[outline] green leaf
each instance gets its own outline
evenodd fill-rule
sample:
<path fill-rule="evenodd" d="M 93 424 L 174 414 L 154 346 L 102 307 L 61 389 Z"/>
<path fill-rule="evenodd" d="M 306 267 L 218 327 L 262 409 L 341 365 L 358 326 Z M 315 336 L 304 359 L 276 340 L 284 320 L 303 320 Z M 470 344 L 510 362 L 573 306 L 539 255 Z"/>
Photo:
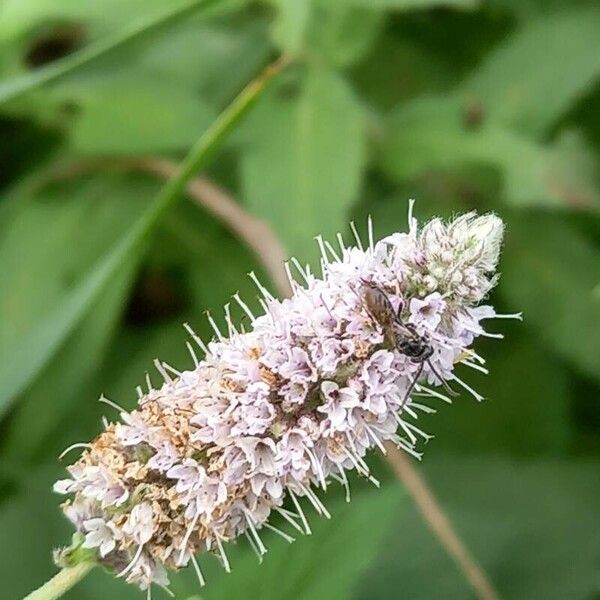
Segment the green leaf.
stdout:
<path fill-rule="evenodd" d="M 417 177 L 430 171 L 455 169 L 465 165 L 488 165 L 498 170 L 504 181 L 504 192 L 507 202 L 523 206 L 537 204 L 553 206 L 567 206 L 574 196 L 580 206 L 599 206 L 600 198 L 589 165 L 589 152 L 585 150 L 583 160 L 580 146 L 575 152 L 563 143 L 555 147 L 543 146 L 491 120 L 484 119 L 483 123 L 471 123 L 467 108 L 459 100 L 440 97 L 428 97 L 418 99 L 397 109 L 392 115 L 386 127 L 386 140 L 382 143 L 381 156 L 384 168 L 389 175 L 401 181 Z M 557 162 L 567 168 L 556 169 Z"/>
<path fill-rule="evenodd" d="M 5 360 L 0 365 L 0 415 L 7 407 L 16 397 L 40 372 L 65 339 L 84 316 L 100 292 L 113 278 L 125 261 L 145 243 L 157 224 L 178 198 L 190 178 L 205 164 L 228 134 L 251 107 L 269 82 L 286 64 L 278 61 L 240 93 L 196 143 L 183 162 L 177 175 L 168 181 L 148 208 L 98 260 L 61 300 L 57 305 L 52 307 L 36 322 L 29 322 L 26 330 L 12 346 Z"/>
<path fill-rule="evenodd" d="M 523 310 L 526 319 L 537 331 L 539 336 L 553 348 L 555 352 L 571 361 L 577 368 L 597 380 L 600 376 L 600 297 L 593 292 L 600 278 L 600 267 L 597 248 L 556 216 L 537 211 L 508 220 L 507 235 L 504 254 L 502 292 L 512 305 Z"/>
<path fill-rule="evenodd" d="M 62 77 L 115 49 L 142 36 L 147 35 L 182 19 L 201 8 L 207 8 L 218 0 L 184 0 L 158 16 L 154 15 L 141 19 L 106 37 L 90 44 L 81 50 L 52 63 L 12 80 L 0 84 L 0 104 L 13 100 L 25 93 Z"/>
<path fill-rule="evenodd" d="M 108 154 L 119 153 L 125 154 L 145 153 L 176 150 L 190 146 L 207 127 L 216 116 L 213 111 L 199 95 L 165 80 L 143 76 L 138 72 L 132 77 L 112 78 L 89 82 L 84 79 L 75 84 L 61 85 L 51 96 L 76 104 L 80 112 L 70 132 L 70 141 L 74 150 L 84 153 Z"/>
<path fill-rule="evenodd" d="M 410 10 L 429 9 L 439 7 L 446 7 L 460 9 L 475 9 L 479 4 L 479 0 L 350 0 L 351 5 L 367 7 L 374 9 L 404 10 Z"/>
<path fill-rule="evenodd" d="M 12 365 L 12 371 L 6 371 L 0 379 L 2 389 L 8 393 L 12 382 L 19 381 L 32 362 L 38 360 L 43 338 L 33 336 L 30 348 L 24 348 L 21 343 L 38 327 L 45 333 L 52 328 L 52 313 L 69 302 L 79 280 L 85 277 L 105 251 L 116 243 L 144 212 L 147 205 L 146 196 L 151 187 L 142 184 L 128 188 L 122 178 L 98 177 L 81 180 L 76 184 L 52 184 L 31 195 L 27 189 L 18 190 L 1 205 L 3 230 L 0 245 L 0 267 L 3 273 L 3 292 L 0 296 L 0 311 L 3 315 L 3 326 L 0 331 L 0 353 L 8 359 L 4 361 L 9 365 L 19 347 L 23 353 Z"/>
<path fill-rule="evenodd" d="M 460 96 L 468 101 L 481 103 L 485 114 L 498 121 L 524 132 L 537 135 L 547 133 L 550 127 L 584 94 L 589 91 L 600 76 L 600 54 L 597 50 L 600 36 L 600 10 L 596 6 L 571 9 L 533 19 L 524 25 L 492 51 L 460 89 Z"/>
<path fill-rule="evenodd" d="M 248 139 L 246 151 L 242 158 L 242 178 L 244 199 L 251 211 L 271 223 L 290 251 L 302 257 L 315 256 L 313 236 L 322 233 L 329 237 L 342 228 L 348 217 L 349 209 L 358 197 L 364 160 L 364 145 L 361 109 L 346 82 L 333 72 L 316 68 L 309 70 L 299 96 L 283 97 L 286 92 L 283 88 L 269 95 L 258 108 L 246 133 Z"/>
<path fill-rule="evenodd" d="M 493 458 L 450 458 L 445 456 L 438 459 L 426 458 L 424 465 L 431 484 L 467 545 L 480 562 L 499 592 L 500 597 L 515 600 L 538 598 L 553 600 L 594 598 L 597 591 L 600 526 L 597 516 L 597 498 L 600 493 L 599 462 L 578 460 L 511 461 Z M 361 591 L 355 596 L 356 600 L 387 600 L 394 597 L 402 590 L 402 597 L 418 600 L 436 598 L 463 600 L 473 595 L 453 562 L 443 551 L 422 521 L 421 516 L 412 508 L 401 513 L 371 571 L 361 578 Z"/>

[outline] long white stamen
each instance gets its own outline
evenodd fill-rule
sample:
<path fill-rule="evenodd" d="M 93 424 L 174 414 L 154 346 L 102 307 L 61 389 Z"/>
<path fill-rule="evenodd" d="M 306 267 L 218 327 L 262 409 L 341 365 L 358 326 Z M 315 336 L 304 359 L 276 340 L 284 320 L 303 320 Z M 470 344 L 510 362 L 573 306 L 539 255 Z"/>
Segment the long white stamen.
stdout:
<path fill-rule="evenodd" d="M 350 432 L 346 432 L 346 437 L 351 447 L 352 451 L 354 455 L 366 474 L 368 474 L 370 470 L 366 463 L 359 454 L 356 447 L 351 435 Z"/>
<path fill-rule="evenodd" d="M 108 399 L 103 395 L 101 395 L 98 401 L 111 407 L 118 411 L 119 413 L 123 413 L 127 414 L 127 411 L 116 403 Z"/>
<path fill-rule="evenodd" d="M 323 471 L 319 462 L 316 456 L 309 447 L 305 446 L 305 450 L 309 457 L 318 476 L 323 490 L 327 490 L 327 487 Z"/>
<path fill-rule="evenodd" d="M 182 373 L 164 361 L 163 360 L 162 364 L 165 369 L 170 372 L 177 377 L 181 377 Z"/>
<path fill-rule="evenodd" d="M 195 557 L 192 553 L 190 556 L 191 561 L 197 577 L 199 584 L 201 588 L 205 586 L 206 582 L 197 559 Z"/>
<path fill-rule="evenodd" d="M 192 358 L 194 365 L 196 369 L 199 365 L 199 361 L 193 347 L 189 341 L 186 341 L 186 346 Z"/>
<path fill-rule="evenodd" d="M 369 215 L 367 219 L 368 235 L 369 247 L 372 253 L 374 250 L 374 242 L 373 225 L 373 221 L 371 215 Z"/>
<path fill-rule="evenodd" d="M 173 380 L 169 375 L 165 369 L 159 359 L 154 359 L 153 363 L 156 369 L 163 378 L 166 383 L 171 383 L 174 381 Z"/>
<path fill-rule="evenodd" d="M 259 564 L 262 564 L 263 560 L 263 555 L 258 548 L 253 540 L 251 535 L 249 534 L 247 529 L 244 529 L 244 534 L 248 541 L 251 547 L 257 556 L 259 561 Z"/>
<path fill-rule="evenodd" d="M 484 400 L 484 397 L 478 393 L 476 391 L 463 381 L 454 374 L 453 373 L 452 380 L 455 381 L 471 394 L 477 401 L 481 401 Z"/>
<path fill-rule="evenodd" d="M 295 539 L 276 527 L 264 521 L 263 526 L 264 527 L 273 531 L 289 543 L 291 543 L 295 541 Z"/>
<path fill-rule="evenodd" d="M 165 591 L 169 597 L 174 598 L 175 598 L 175 594 L 167 587 L 161 584 L 157 584 L 158 586 L 159 587 Z"/>
<path fill-rule="evenodd" d="M 290 260 L 293 265 L 294 265 L 306 284 L 307 286 L 309 283 L 308 274 L 298 261 L 296 257 L 292 257 Z"/>
<path fill-rule="evenodd" d="M 187 530 L 182 542 L 180 546 L 179 562 L 182 562 L 186 551 L 188 542 L 195 528 L 197 523 L 200 516 L 200 511 L 197 511 Z"/>
<path fill-rule="evenodd" d="M 262 541 L 255 527 L 254 520 L 252 516 L 248 511 L 244 511 L 244 512 L 248 526 L 255 540 L 260 552 L 264 555 L 267 551 L 267 550 Z"/>
<path fill-rule="evenodd" d="M 298 285 L 296 281 L 294 279 L 292 275 L 290 267 L 289 262 L 285 261 L 284 263 L 284 267 L 287 278 L 290 285 L 291 289 L 295 292 Z"/>
<path fill-rule="evenodd" d="M 322 262 L 326 263 L 325 264 L 325 270 L 322 272 L 324 276 L 327 271 L 327 267 L 329 263 L 329 258 L 321 235 L 319 235 L 314 238 L 317 241 L 321 255 Z M 323 265 L 322 268 L 323 271 Z"/>
<path fill-rule="evenodd" d="M 415 435 L 410 431 L 406 424 L 400 417 L 397 413 L 394 413 L 395 420 L 407 435 L 409 438 L 412 445 L 416 444 L 417 439 Z"/>
<path fill-rule="evenodd" d="M 196 343 L 206 356 L 209 356 L 210 354 L 206 345 L 198 335 L 194 331 L 188 323 L 184 323 L 183 327 L 185 328 L 188 333 Z"/>
<path fill-rule="evenodd" d="M 286 510 L 279 507 L 275 507 L 275 511 L 279 513 L 289 524 L 302 534 L 306 533 L 302 528 L 292 517 L 290 512 Z"/>
<path fill-rule="evenodd" d="M 223 564 L 224 569 L 227 573 L 231 573 L 230 563 L 225 552 L 219 535 L 213 530 L 213 534 L 216 541 Z"/>
<path fill-rule="evenodd" d="M 462 360 L 460 364 L 462 364 L 473 369 L 483 373 L 484 374 L 489 374 L 489 370 L 486 368 L 478 364 L 472 363 L 466 360 Z"/>
<path fill-rule="evenodd" d="M 362 241 L 359 235 L 356 227 L 354 221 L 350 221 L 350 227 L 356 241 L 357 247 L 358 247 L 360 251 L 364 251 L 363 244 L 362 246 Z"/>
<path fill-rule="evenodd" d="M 274 298 L 270 292 L 262 284 L 259 280 L 253 271 L 248 274 L 255 284 L 261 293 L 262 293 L 265 300 L 270 301 L 274 300 Z"/>
<path fill-rule="evenodd" d="M 371 475 L 370 474 L 367 478 L 375 487 L 379 489 L 380 487 L 380 482 L 376 478 Z"/>
<path fill-rule="evenodd" d="M 324 243 L 326 248 L 337 262 L 340 262 L 340 258 L 330 242 L 326 241 Z"/>
<path fill-rule="evenodd" d="M 339 466 L 338 468 L 342 482 L 343 487 L 344 485 L 345 491 L 345 499 L 348 504 L 351 500 L 351 496 L 349 482 L 346 474 L 345 471 L 342 466 Z"/>
<path fill-rule="evenodd" d="M 135 565 L 135 564 L 139 559 L 143 550 L 144 544 L 140 544 L 133 558 L 129 564 L 120 572 L 117 575 L 117 577 L 121 577 L 128 573 Z"/>
<path fill-rule="evenodd" d="M 305 493 L 311 502 L 315 507 L 318 513 L 324 515 L 328 519 L 332 518 L 330 514 L 324 505 L 320 500 L 314 491 L 310 488 L 310 484 L 306 485 L 302 484 L 299 484 L 301 488 Z"/>
<path fill-rule="evenodd" d="M 62 453 L 58 456 L 58 460 L 62 460 L 66 454 L 67 454 L 74 449 L 79 448 L 91 448 L 92 446 L 91 444 L 87 443 L 74 443 L 61 452 Z"/>
<path fill-rule="evenodd" d="M 238 334 L 238 332 L 232 320 L 230 310 L 230 305 L 228 302 L 224 307 L 226 323 L 228 328 L 228 334 L 230 338 Z"/>
<path fill-rule="evenodd" d="M 150 393 L 152 391 L 153 387 L 150 377 L 149 373 L 147 371 L 145 374 L 145 381 L 148 389 L 148 393 Z"/>
<path fill-rule="evenodd" d="M 491 316 L 490 318 L 504 319 L 514 319 L 522 321 L 523 319 L 523 315 L 522 311 L 517 313 L 505 314 L 501 314 L 495 313 L 492 318 Z M 487 317 L 482 317 L 485 318 Z"/>
<path fill-rule="evenodd" d="M 296 509 L 299 515 L 305 531 L 306 535 L 310 535 L 312 532 L 306 517 L 296 496 L 294 492 L 290 488 L 289 494 Z"/>
<path fill-rule="evenodd" d="M 344 257 L 346 253 L 346 246 L 345 246 L 342 234 L 339 231 L 336 235 L 336 237 L 340 250 L 341 254 L 342 252 L 342 257 Z"/>
<path fill-rule="evenodd" d="M 415 408 L 422 411 L 423 413 L 430 414 L 434 414 L 438 411 L 426 405 L 420 403 L 412 402 L 411 403 L 411 407 Z"/>
<path fill-rule="evenodd" d="M 217 325 L 214 319 L 209 311 L 206 311 L 206 313 L 207 319 L 217 338 L 222 343 L 225 339 Z"/>
<path fill-rule="evenodd" d="M 421 395 L 422 396 L 424 395 L 430 397 L 435 397 L 442 400 L 447 403 L 452 404 L 452 400 L 446 396 L 437 391 L 427 387 L 421 384 L 417 384 L 415 387 L 417 390 L 417 396 Z M 418 393 L 422 391 L 426 392 L 426 394 Z"/>
<path fill-rule="evenodd" d="M 372 429 L 365 423 L 365 428 L 368 434 L 383 454 L 386 456 L 387 452 L 381 441 Z"/>
<path fill-rule="evenodd" d="M 251 323 L 255 321 L 255 317 L 250 309 L 247 304 L 243 301 L 239 295 L 239 293 L 236 293 L 233 297 L 241 308 L 249 318 Z"/>

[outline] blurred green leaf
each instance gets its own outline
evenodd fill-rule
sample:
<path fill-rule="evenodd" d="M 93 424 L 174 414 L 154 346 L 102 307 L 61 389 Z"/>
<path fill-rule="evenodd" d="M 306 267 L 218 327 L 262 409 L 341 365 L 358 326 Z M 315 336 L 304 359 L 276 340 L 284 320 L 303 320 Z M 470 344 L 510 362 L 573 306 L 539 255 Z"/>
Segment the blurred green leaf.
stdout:
<path fill-rule="evenodd" d="M 446 456 L 438 460 L 425 459 L 424 464 L 428 478 L 463 538 L 497 587 L 501 597 L 513 600 L 530 600 L 534 598 L 553 600 L 594 598 L 597 591 L 598 561 L 600 557 L 600 522 L 597 517 L 597 499 L 600 492 L 600 480 L 597 476 L 600 466 L 599 461 L 513 461 L 491 458 L 453 458 Z M 394 597 L 402 590 L 402 597 L 418 600 L 437 598 L 463 600 L 472 594 L 448 555 L 444 553 L 413 507 L 401 513 L 371 571 L 361 578 L 361 591 L 355 597 L 361 600 L 387 600 Z"/>
<path fill-rule="evenodd" d="M 476 8 L 479 4 L 479 0 L 350 0 L 351 5 L 362 6 L 376 9 L 405 10 L 410 10 L 427 9 L 437 7 L 446 7 L 462 9 L 471 9 Z"/>
<path fill-rule="evenodd" d="M 569 9 L 533 19 L 500 44 L 482 63 L 460 88 L 459 95 L 467 101 L 480 103 L 485 114 L 495 120 L 530 134 L 545 134 L 561 115 L 600 78 L 600 54 L 597 49 L 600 36 L 600 9 L 596 6 Z"/>
<path fill-rule="evenodd" d="M 453 169 L 468 164 L 488 165 L 498 169 L 504 181 L 504 193 L 508 202 L 523 206 L 537 204 L 553 206 L 567 206 L 574 196 L 580 206 L 600 206 L 600 199 L 595 182 L 595 175 L 590 173 L 588 150 L 561 144 L 557 147 L 543 146 L 485 117 L 481 123 L 477 114 L 470 112 L 478 108 L 464 105 L 458 100 L 441 97 L 427 97 L 418 99 L 399 108 L 391 115 L 386 128 L 386 138 L 382 144 L 381 155 L 386 173 L 400 181 L 417 177 L 429 171 Z M 557 169 L 557 164 L 563 165 L 563 169 Z"/>
<path fill-rule="evenodd" d="M 600 263 L 597 249 L 556 215 L 533 212 L 508 219 L 507 237 L 503 261 L 503 284 L 501 290 L 513 306 L 523 310 L 525 318 L 537 330 L 540 337 L 558 353 L 568 359 L 579 369 L 596 379 L 600 378 L 600 297 L 593 292 L 600 278 Z"/>
<path fill-rule="evenodd" d="M 273 66 L 257 80 L 248 85 L 221 114 L 206 132 L 201 136 L 183 161 L 177 174 L 166 182 L 153 202 L 149 203 L 147 209 L 97 261 L 61 301 L 59 305 L 46 312 L 40 322 L 29 324 L 26 330 L 10 347 L 9 358 L 0 364 L 0 415 L 47 363 L 73 329 L 79 323 L 104 287 L 114 277 L 125 261 L 145 243 L 156 226 L 182 193 L 187 182 L 198 170 L 204 166 L 216 151 L 221 143 L 250 109 L 268 84 L 285 64 L 281 62 Z"/>
<path fill-rule="evenodd" d="M 0 104 L 13 100 L 25 93 L 62 77 L 113 50 L 135 39 L 167 26 L 191 14 L 202 7 L 206 8 L 218 0 L 184 0 L 158 16 L 154 15 L 137 20 L 115 33 L 108 34 L 105 38 L 90 44 L 81 50 L 52 63 L 16 78 L 0 84 Z"/>
<path fill-rule="evenodd" d="M 75 85 L 71 84 L 61 85 L 55 93 L 62 101 L 75 102 L 80 112 L 70 132 L 70 140 L 74 150 L 84 153 L 108 154 L 117 153 L 147 153 L 174 150 L 189 147 L 208 126 L 216 115 L 214 110 L 197 94 L 177 86 L 173 83 L 148 76 L 142 78 L 137 73 L 135 77 L 110 79 L 91 82 L 84 80 Z"/>
<path fill-rule="evenodd" d="M 248 144 L 242 159 L 243 198 L 252 212 L 270 222 L 282 238 L 291 253 L 297 253 L 300 257 L 315 256 L 313 237 L 319 233 L 329 236 L 340 230 L 348 217 L 349 209 L 358 197 L 365 158 L 361 109 L 350 88 L 338 75 L 330 71 L 316 68 L 308 72 L 299 96 L 291 95 L 282 87 L 267 96 L 257 109 L 246 132 Z"/>

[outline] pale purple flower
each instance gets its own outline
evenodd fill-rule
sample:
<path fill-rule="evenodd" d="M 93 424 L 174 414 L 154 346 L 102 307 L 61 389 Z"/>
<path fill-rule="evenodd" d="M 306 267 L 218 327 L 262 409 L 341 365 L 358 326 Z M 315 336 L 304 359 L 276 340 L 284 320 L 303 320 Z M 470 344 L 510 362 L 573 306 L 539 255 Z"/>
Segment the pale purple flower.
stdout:
<path fill-rule="evenodd" d="M 237 330 L 226 307 L 227 336 L 210 320 L 216 335 L 207 345 L 192 334 L 203 354 L 200 361 L 192 349 L 193 369 L 181 373 L 164 363 L 156 363 L 165 383 L 159 388 L 140 391 L 139 407 L 130 413 L 120 412 L 122 422 L 108 426 L 69 470 L 70 478 L 55 483 L 56 492 L 75 496 L 64 504 L 65 513 L 82 535 L 85 547 L 98 549 L 98 560 L 141 588 L 168 584 L 165 568 L 177 569 L 192 562 L 202 583 L 203 579 L 195 554 L 216 553 L 227 571 L 230 567 L 223 544 L 244 534 L 260 557 L 266 551 L 260 535 L 263 528 L 274 529 L 268 519 L 275 510 L 297 531 L 311 531 L 302 505 L 311 504 L 319 514 L 329 514 L 314 487 L 326 488 L 335 480 L 348 487 L 347 470 L 373 480 L 366 459 L 367 451 L 393 442 L 417 458 L 419 441 L 430 437 L 414 423 L 419 411 L 431 412 L 426 401 L 449 400 L 442 385 L 447 383 L 478 398 L 482 397 L 456 374 L 457 363 L 485 372 L 484 361 L 470 346 L 478 336 L 501 337 L 484 329 L 482 320 L 498 317 L 491 306 L 478 306 L 493 286 L 504 225 L 496 216 L 469 213 L 447 224 L 436 218 L 420 229 L 411 214 L 408 233 L 396 233 L 375 243 L 370 229 L 368 245 L 356 237 L 357 247 L 347 247 L 340 237 L 336 248 L 320 239 L 322 274 L 318 277 L 293 259 L 289 268 L 294 295 L 279 302 L 256 280 L 265 314 L 254 315 L 239 296 L 233 296 L 250 321 L 247 333 Z M 393 310 L 386 324 L 365 307 L 364 286 L 377 286 L 387 297 Z M 405 323 L 415 330 L 431 353 L 421 362 L 402 351 L 399 340 L 407 331 Z M 291 541 L 288 533 L 276 531 Z"/>

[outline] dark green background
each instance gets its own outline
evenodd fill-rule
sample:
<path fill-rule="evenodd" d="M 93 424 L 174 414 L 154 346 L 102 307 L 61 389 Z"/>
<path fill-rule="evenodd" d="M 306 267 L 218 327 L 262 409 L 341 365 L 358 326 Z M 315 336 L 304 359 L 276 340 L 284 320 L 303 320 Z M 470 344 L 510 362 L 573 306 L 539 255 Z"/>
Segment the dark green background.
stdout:
<path fill-rule="evenodd" d="M 130 408 L 135 404 L 135 389 L 156 355 L 180 368 L 190 368 L 181 323 L 188 320 L 204 337 L 210 334 L 202 311 L 222 315 L 221 307 L 237 290 L 255 307 L 257 294 L 245 273 L 263 271 L 249 250 L 220 223 L 189 199 L 180 201 L 135 255 L 129 255 L 86 311 L 77 302 L 77 291 L 94 280 L 100 265 L 148 208 L 162 181 L 128 169 L 95 168 L 65 181 L 50 177 L 58 165 L 105 157 L 162 157 L 178 161 L 240 88 L 283 49 L 297 58 L 220 150 L 206 174 L 249 210 L 270 223 L 289 251 L 304 260 L 316 259 L 315 234 L 348 233 L 348 221 L 354 217 L 363 232 L 367 214 L 373 215 L 377 235 L 405 229 L 408 199 L 414 196 L 419 219 L 471 210 L 494 210 L 508 223 L 499 284 L 491 299 L 500 312 L 524 311 L 524 322 L 493 321 L 506 340 L 480 340 L 476 348 L 487 357 L 491 375 L 463 374 L 487 398 L 481 405 L 465 395 L 422 422 L 437 437 L 424 448 L 423 470 L 463 536 L 505 599 L 600 599 L 600 191 L 598 172 L 600 145 L 600 8 L 596 2 L 527 0 L 278 0 L 267 2 L 222 1 L 163 26 L 55 80 L 6 101 L 1 81 L 12 81 L 171 6 L 159 0 L 5 0 L 0 5 L 0 363 L 0 597 L 18 598 L 52 574 L 51 549 L 69 540 L 70 528 L 59 512 L 50 484 L 64 472 L 56 457 L 66 445 L 94 437 L 106 408 L 95 401 L 101 393 Z M 269 538 L 270 551 L 260 569 L 244 543 L 232 549 L 233 575 L 224 575 L 211 557 L 201 559 L 210 583 L 201 593 L 203 599 L 317 600 L 460 599 L 473 596 L 380 458 L 370 459 L 383 484 L 378 492 L 353 479 L 354 501 L 346 506 L 338 489 L 330 493 L 331 522 L 313 520 L 315 535 L 289 546 Z M 70 599 L 140 598 L 138 591 L 97 571 L 69 595 Z M 199 592 L 192 573 L 174 577 L 176 597 L 187 600 Z"/>

